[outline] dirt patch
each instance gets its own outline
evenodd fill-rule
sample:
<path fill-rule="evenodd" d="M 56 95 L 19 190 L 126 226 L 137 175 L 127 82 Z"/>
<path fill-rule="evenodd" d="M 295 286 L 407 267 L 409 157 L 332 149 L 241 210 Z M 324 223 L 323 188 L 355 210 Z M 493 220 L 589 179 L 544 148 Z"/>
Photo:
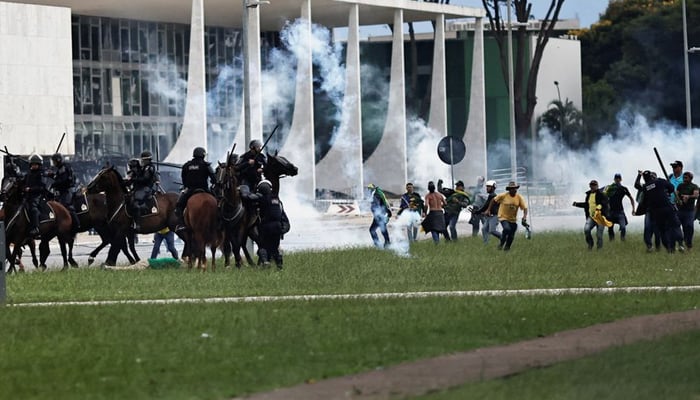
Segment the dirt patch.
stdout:
<path fill-rule="evenodd" d="M 383 399 L 417 396 L 469 383 L 512 375 L 534 367 L 541 367 L 594 354 L 615 347 L 646 340 L 654 340 L 668 335 L 700 329 L 700 309 L 692 311 L 637 317 L 576 329 L 559 332 L 546 337 L 506 345 L 485 348 L 401 364 L 385 369 L 329 379 L 310 384 L 305 384 L 248 396 L 244 399 L 267 400 Z"/>

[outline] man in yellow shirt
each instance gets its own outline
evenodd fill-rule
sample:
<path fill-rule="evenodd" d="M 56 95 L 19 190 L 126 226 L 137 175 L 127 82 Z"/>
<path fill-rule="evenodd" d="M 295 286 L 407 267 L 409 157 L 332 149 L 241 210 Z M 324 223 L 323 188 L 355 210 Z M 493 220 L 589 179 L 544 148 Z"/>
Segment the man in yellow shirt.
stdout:
<path fill-rule="evenodd" d="M 590 190 L 586 192 L 586 196 L 584 202 L 573 202 L 573 207 L 583 208 L 586 217 L 586 221 L 584 227 L 584 233 L 589 251 L 593 248 L 594 241 L 591 233 L 593 228 L 596 227 L 596 245 L 598 250 L 602 249 L 603 245 L 603 236 L 605 228 L 613 225 L 604 216 L 607 212 L 609 201 L 603 190 L 600 189 L 596 180 L 592 180 L 589 184 Z"/>
<path fill-rule="evenodd" d="M 485 215 L 490 217 L 494 204 L 499 204 L 498 215 L 498 220 L 502 227 L 502 233 L 498 249 L 506 251 L 510 250 L 517 228 L 517 218 L 518 208 L 523 211 L 522 223 L 526 225 L 528 211 L 527 204 L 525 200 L 517 191 L 519 187 L 515 182 L 511 181 L 506 187 L 507 192 L 497 195 L 490 203 Z"/>

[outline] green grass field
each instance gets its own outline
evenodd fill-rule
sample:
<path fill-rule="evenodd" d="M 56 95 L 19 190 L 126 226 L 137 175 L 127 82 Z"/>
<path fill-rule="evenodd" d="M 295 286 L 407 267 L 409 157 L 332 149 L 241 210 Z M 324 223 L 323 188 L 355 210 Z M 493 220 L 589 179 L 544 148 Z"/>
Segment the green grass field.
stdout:
<path fill-rule="evenodd" d="M 182 304 L 125 304 L 96 306 L 6 307 L 0 309 L 0 323 L 7 335 L 0 345 L 0 393 L 11 393 L 13 398 L 98 399 L 219 399 L 378 368 L 410 360 L 526 339 L 559 331 L 637 315 L 694 309 L 700 301 L 696 292 L 665 292 L 503 297 L 475 297 L 282 301 L 262 303 Z M 602 251 L 587 252 L 582 236 L 574 233 L 546 233 L 527 241 L 519 235 L 510 253 L 497 252 L 494 242 L 485 249 L 480 240 L 465 238 L 456 243 L 416 243 L 409 258 L 397 257 L 393 252 L 365 249 L 294 253 L 285 257 L 285 271 L 245 269 L 202 273 L 187 270 L 105 271 L 94 268 L 7 276 L 8 304 L 62 301 L 197 298 L 269 295 L 377 293 L 392 292 L 584 287 L 611 287 L 697 285 L 700 281 L 697 254 L 646 253 L 639 237 L 630 237 L 627 242 L 607 243 Z M 600 365 L 659 356 L 657 352 L 647 354 L 642 344 L 609 351 L 599 356 L 526 373 L 518 377 L 468 386 L 462 390 L 482 394 L 473 398 L 541 398 L 543 393 L 564 393 L 550 398 L 591 398 L 591 390 L 583 390 L 577 381 L 555 385 L 550 369 L 560 375 L 589 376 L 603 389 L 619 385 Z M 683 340 L 668 339 L 678 362 L 664 362 L 664 374 L 655 380 L 644 375 L 645 362 L 631 362 L 623 368 L 633 387 L 636 379 L 640 388 L 666 386 L 663 376 L 675 374 L 680 378 L 698 370 L 699 363 L 683 359 L 695 354 L 699 335 L 685 335 Z M 458 390 L 434 395 L 438 398 L 470 398 Z M 528 393 L 518 388 L 529 385 L 541 386 L 552 379 L 550 387 Z M 684 398 L 674 391 L 665 392 L 664 398 Z M 697 385 L 687 385 L 689 392 L 698 394 Z"/>

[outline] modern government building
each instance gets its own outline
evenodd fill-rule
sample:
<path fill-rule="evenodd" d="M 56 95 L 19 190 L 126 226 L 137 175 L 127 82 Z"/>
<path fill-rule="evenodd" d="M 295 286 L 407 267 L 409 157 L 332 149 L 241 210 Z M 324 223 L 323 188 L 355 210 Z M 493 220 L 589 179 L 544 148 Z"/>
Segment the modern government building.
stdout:
<path fill-rule="evenodd" d="M 234 144 L 236 153 L 244 152 L 250 139 L 269 139 L 268 150 L 277 151 L 299 167 L 300 175 L 286 182 L 305 198 L 330 196 L 357 197 L 368 183 L 374 183 L 393 193 L 401 193 L 407 180 L 424 189 L 428 180 L 453 176 L 468 183 L 504 164 L 489 151 L 492 144 L 509 139 L 508 96 L 494 39 L 490 38 L 483 9 L 410 0 L 126 0 L 31 0 L 0 2 L 0 140 L 10 153 L 50 155 L 58 150 L 78 165 L 98 166 L 107 161 L 120 163 L 149 149 L 164 163 L 181 164 L 190 158 L 193 147 L 207 147 L 210 161 L 223 160 Z M 551 38 L 540 69 L 537 116 L 561 93 L 581 109 L 580 46 L 574 37 Z M 437 144 L 444 135 L 462 139 L 467 155 L 451 169 L 437 158 Z M 429 22 L 435 30 L 418 34 L 414 47 L 408 40 L 407 22 Z M 388 25 L 386 36 L 362 37 L 361 26 Z M 576 21 L 560 21 L 559 33 L 578 26 Z M 85 181 L 94 168 L 86 170 Z"/>

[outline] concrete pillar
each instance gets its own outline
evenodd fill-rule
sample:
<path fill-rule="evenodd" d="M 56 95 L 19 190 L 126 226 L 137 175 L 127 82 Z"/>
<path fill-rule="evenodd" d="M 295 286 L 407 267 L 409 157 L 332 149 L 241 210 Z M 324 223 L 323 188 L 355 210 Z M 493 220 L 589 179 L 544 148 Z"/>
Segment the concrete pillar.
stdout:
<path fill-rule="evenodd" d="M 205 77 L 204 30 L 203 0 L 192 0 L 192 9 L 189 58 L 188 72 L 187 94 L 182 128 L 178 139 L 166 158 L 166 162 L 182 164 L 191 158 L 193 148 L 200 146 L 206 148 L 207 144 L 206 92 Z"/>
<path fill-rule="evenodd" d="M 487 177 L 487 159 L 485 87 L 484 56 L 484 36 L 482 18 L 476 18 L 476 25 L 474 35 L 473 57 L 468 120 L 464 137 L 467 153 L 463 161 L 455 167 L 456 173 L 464 177 L 465 184 L 469 185 L 476 182 L 476 176 L 482 176 Z"/>
<path fill-rule="evenodd" d="M 394 15 L 394 23 L 389 98 L 386 123 L 381 141 L 375 150 L 365 163 L 364 168 L 364 183 L 373 183 L 388 191 L 399 194 L 404 192 L 407 175 L 406 164 L 406 116 L 405 93 L 404 42 L 403 10 L 397 8 Z"/>
<path fill-rule="evenodd" d="M 263 124 L 261 77 L 261 54 L 260 49 L 261 45 L 260 34 L 260 10 L 262 5 L 247 7 L 248 0 L 242 0 L 244 10 L 243 14 L 244 54 L 244 102 L 245 138 L 246 147 L 241 152 L 247 151 L 247 145 L 251 140 L 256 139 L 262 140 Z"/>
<path fill-rule="evenodd" d="M 285 156 L 299 168 L 299 175 L 284 182 L 280 190 L 282 199 L 286 193 L 292 194 L 299 198 L 310 200 L 315 199 L 316 180 L 315 175 L 315 147 L 314 130 L 312 50 L 309 46 L 298 53 L 296 77 L 296 84 L 295 101 L 292 122 L 288 136 L 283 148 Z M 303 0 L 301 8 L 301 20 L 305 25 L 304 34 L 308 38 L 299 42 L 311 44 L 311 0 Z"/>
<path fill-rule="evenodd" d="M 350 7 L 349 15 L 346 62 L 346 73 L 345 92 L 343 100 L 341 122 L 334 137 L 333 145 L 323 159 L 318 162 L 316 170 L 317 174 L 317 187 L 350 194 L 354 198 L 361 197 L 363 193 L 362 139 L 360 65 L 359 16 L 359 6 L 355 4 Z"/>
<path fill-rule="evenodd" d="M 447 103 L 446 80 L 445 40 L 445 18 L 444 14 L 440 14 L 436 19 L 434 45 L 434 52 L 432 73 L 431 100 L 429 119 L 429 127 L 437 132 L 442 136 L 447 135 Z"/>

